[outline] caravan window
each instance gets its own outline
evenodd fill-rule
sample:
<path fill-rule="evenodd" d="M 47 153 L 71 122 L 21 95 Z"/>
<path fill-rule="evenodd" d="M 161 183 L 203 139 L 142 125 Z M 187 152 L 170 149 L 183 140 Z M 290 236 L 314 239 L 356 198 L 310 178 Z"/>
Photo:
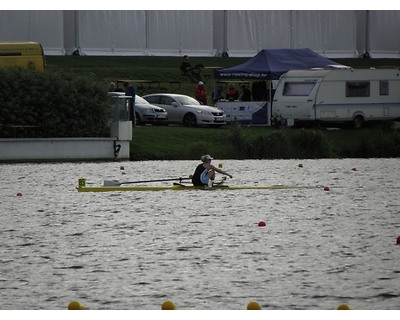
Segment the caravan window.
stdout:
<path fill-rule="evenodd" d="M 368 81 L 348 81 L 350 82 L 346 82 L 346 97 L 369 97 L 370 95 L 370 82 Z"/>
<path fill-rule="evenodd" d="M 383 95 L 389 95 L 389 81 L 385 80 L 382 80 L 379 82 L 380 86 L 380 93 L 381 97 Z"/>
<path fill-rule="evenodd" d="M 286 96 L 307 96 L 310 94 L 316 83 L 316 82 L 312 81 L 314 82 L 285 82 L 283 91 L 283 95 Z"/>

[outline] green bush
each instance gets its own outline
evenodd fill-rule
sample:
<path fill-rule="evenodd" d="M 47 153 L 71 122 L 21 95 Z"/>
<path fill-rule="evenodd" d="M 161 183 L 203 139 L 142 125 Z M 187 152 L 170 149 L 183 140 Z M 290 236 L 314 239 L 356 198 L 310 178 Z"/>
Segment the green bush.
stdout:
<path fill-rule="evenodd" d="M 273 131 L 266 128 L 264 133 L 255 135 L 250 133 L 246 128 L 239 125 L 235 125 L 230 129 L 229 136 L 229 141 L 236 150 L 236 157 L 241 158 L 268 159 L 309 158 L 324 158 L 332 156 L 333 153 L 331 145 L 322 131 L 305 129 L 299 130 L 282 129 Z"/>
<path fill-rule="evenodd" d="M 289 144 L 285 129 L 281 131 L 275 131 L 265 135 L 259 136 L 254 138 L 253 142 L 252 153 L 252 157 L 259 159 L 274 159 L 281 158 L 279 159 L 287 158 L 288 154 Z"/>
<path fill-rule="evenodd" d="M 400 133 L 399 129 L 394 131 L 382 131 L 377 134 L 370 135 L 366 135 L 361 139 L 360 147 L 359 156 L 364 157 L 400 157 Z"/>
<path fill-rule="evenodd" d="M 93 76 L 87 74 L 83 75 L 65 72 L 40 72 L 18 69 L 2 69 L 0 73 L 0 137 L 5 138 L 13 137 L 13 130 L 12 125 L 18 125 L 39 126 L 35 137 L 94 137 L 109 136 L 109 130 L 107 123 L 109 116 L 109 109 L 107 101 L 106 88 L 95 80 Z"/>
<path fill-rule="evenodd" d="M 134 138 L 131 142 L 131 160 L 168 160 L 172 159 L 189 160 L 198 160 L 201 154 L 210 153 L 215 159 L 306 159 L 329 158 L 361 158 L 384 157 L 400 157 L 400 131 L 390 130 L 318 130 L 314 133 L 307 132 L 303 133 L 304 129 L 260 127 L 243 126 L 227 126 L 223 128 L 189 128 L 181 126 L 141 126 L 135 128 L 133 134 Z M 309 156 L 306 150 L 311 150 Z"/>
<path fill-rule="evenodd" d="M 228 139 L 227 143 L 231 145 L 238 159 L 242 159 L 247 158 L 251 152 L 253 144 L 252 141 L 252 137 L 246 129 L 246 127 L 241 127 L 240 123 L 236 123 L 231 126 L 228 135 Z"/>
<path fill-rule="evenodd" d="M 206 141 L 196 141 L 189 143 L 185 149 L 186 150 L 185 155 L 185 159 L 193 159 L 200 158 L 199 154 L 200 155 L 204 155 L 205 154 L 212 153 L 209 149 Z"/>
<path fill-rule="evenodd" d="M 323 132 L 318 130 L 306 129 L 295 130 L 291 138 L 291 151 L 292 157 L 294 154 L 296 158 L 326 158 L 332 156 L 331 147 L 329 142 Z"/>

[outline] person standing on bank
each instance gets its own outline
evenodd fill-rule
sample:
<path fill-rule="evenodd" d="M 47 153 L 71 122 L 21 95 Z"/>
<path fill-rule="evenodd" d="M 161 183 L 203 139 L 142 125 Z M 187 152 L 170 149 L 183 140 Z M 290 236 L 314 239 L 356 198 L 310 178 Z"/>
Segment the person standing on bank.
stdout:
<path fill-rule="evenodd" d="M 248 87 L 244 84 L 241 85 L 242 90 L 242 94 L 240 96 L 240 101 L 251 101 L 251 91 L 247 88 Z"/>
<path fill-rule="evenodd" d="M 129 101 L 129 108 L 130 120 L 132 121 L 132 125 L 135 126 L 136 126 L 135 108 L 134 109 L 135 103 L 136 90 L 134 86 L 130 85 L 129 84 L 128 82 L 124 82 L 125 96 L 131 96 L 131 98 Z"/>
<path fill-rule="evenodd" d="M 233 83 L 230 83 L 228 89 L 226 93 L 226 100 L 230 101 L 234 101 L 238 100 L 239 96 L 239 92 L 238 91 L 235 87 Z"/>
<path fill-rule="evenodd" d="M 211 187 L 213 182 L 215 178 L 215 173 L 217 172 L 221 174 L 226 175 L 232 178 L 232 175 L 212 165 L 211 162 L 213 159 L 210 155 L 206 154 L 208 155 L 203 155 L 201 158 L 202 163 L 197 166 L 193 175 L 191 176 L 193 185 L 196 186 L 207 186 Z"/>
<path fill-rule="evenodd" d="M 207 94 L 205 86 L 203 82 L 201 81 L 199 81 L 197 85 L 195 87 L 194 93 L 195 99 L 204 105 L 207 105 Z"/>

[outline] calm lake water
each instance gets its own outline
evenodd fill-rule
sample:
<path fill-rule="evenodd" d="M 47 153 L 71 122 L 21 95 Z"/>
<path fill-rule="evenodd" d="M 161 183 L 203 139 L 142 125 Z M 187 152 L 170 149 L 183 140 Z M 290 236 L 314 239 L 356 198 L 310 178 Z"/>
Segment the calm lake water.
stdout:
<path fill-rule="evenodd" d="M 75 190 L 79 178 L 86 178 L 88 183 L 100 186 L 106 178 L 124 181 L 185 177 L 192 173 L 198 161 L 173 161 L 25 164 L 1 164 L 0 207 L 0 269 L 1 309 L 65 309 L 70 301 L 79 300 L 92 310 L 159 310 L 164 300 L 172 300 L 178 309 L 215 310 L 244 310 L 250 301 L 256 301 L 265 309 L 331 310 L 344 303 L 355 309 L 400 309 L 400 245 L 395 244 L 400 232 L 400 159 L 337 159 L 331 160 L 214 160 L 215 164 L 221 163 L 224 169 L 234 176 L 227 182 L 231 185 L 275 185 L 306 186 L 310 188 L 274 190 L 212 190 L 137 192 L 80 193 Z M 259 221 L 264 221 L 267 227 L 258 227 Z"/>

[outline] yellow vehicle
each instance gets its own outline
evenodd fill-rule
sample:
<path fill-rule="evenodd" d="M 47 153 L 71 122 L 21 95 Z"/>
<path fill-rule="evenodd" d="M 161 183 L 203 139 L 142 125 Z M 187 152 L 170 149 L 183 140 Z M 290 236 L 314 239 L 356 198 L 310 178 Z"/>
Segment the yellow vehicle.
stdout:
<path fill-rule="evenodd" d="M 0 42 L 0 68 L 14 67 L 18 67 L 26 69 L 30 69 L 39 71 L 43 71 L 45 68 L 45 59 L 43 49 L 40 43 L 34 42 Z"/>

